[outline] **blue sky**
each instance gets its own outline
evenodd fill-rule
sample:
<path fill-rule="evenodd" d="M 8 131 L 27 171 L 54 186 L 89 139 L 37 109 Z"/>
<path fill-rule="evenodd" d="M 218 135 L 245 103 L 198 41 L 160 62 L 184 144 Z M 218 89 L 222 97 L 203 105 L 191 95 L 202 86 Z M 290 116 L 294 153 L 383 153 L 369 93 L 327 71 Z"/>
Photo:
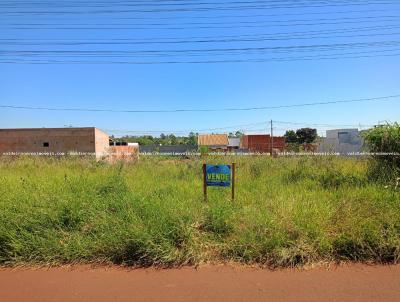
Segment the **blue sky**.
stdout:
<path fill-rule="evenodd" d="M 188 64 L 155 64 L 149 65 L 127 64 L 22 64 L 16 60 L 11 64 L 0 64 L 0 105 L 52 107 L 113 109 L 117 110 L 134 109 L 140 110 L 274 106 L 324 101 L 366 98 L 400 94 L 400 56 L 377 56 L 369 58 L 250 63 Z M 341 30 L 379 26 L 394 27 L 387 29 L 352 33 L 350 38 L 335 37 L 313 38 L 302 40 L 263 41 L 201 44 L 189 43 L 182 45 L 105 45 L 51 46 L 13 45 L 3 44 L 1 51 L 39 50 L 68 50 L 89 51 L 152 50 L 267 47 L 331 44 L 337 43 L 400 42 L 399 5 L 377 5 L 369 5 L 257 10 L 163 13 L 160 21 L 160 13 L 117 13 L 102 15 L 91 14 L 79 15 L 8 15 L 0 21 L 0 36 L 4 39 L 16 39 L 21 42 L 30 39 L 102 39 L 106 41 L 117 38 L 142 39 L 154 39 L 256 34 L 306 32 L 320 30 Z M 243 129 L 248 132 L 261 132 L 268 127 L 267 120 L 308 124 L 355 125 L 368 125 L 384 121 L 398 121 L 400 116 L 400 98 L 389 101 L 324 105 L 322 106 L 242 112 L 143 114 L 125 113 L 65 112 L 5 109 L 0 107 L 0 128 L 33 127 L 95 126 L 117 135 L 129 130 L 131 134 L 159 131 L 166 133 L 224 127 L 244 124 L 261 123 L 257 125 L 235 127 L 226 131 Z M 232 28 L 215 29 L 211 28 L 130 30 L 106 29 L 14 29 L 10 24 L 51 23 L 73 24 L 126 23 L 145 24 L 158 22 L 184 27 L 186 22 L 225 22 L 226 19 L 233 22 Z M 212 60 L 222 58 L 271 58 L 277 55 L 264 54 L 256 55 L 246 52 L 236 56 L 225 54 L 221 56 L 206 55 L 193 58 L 197 60 Z M 354 50 L 335 50 L 329 53 L 342 55 L 347 52 L 362 52 L 386 49 L 392 54 L 396 54 L 396 46 L 386 47 L 364 47 Z M 348 20 L 353 23 L 321 25 L 298 25 L 299 20 L 311 20 L 303 23 L 321 23 L 321 18 Z M 244 28 L 236 28 L 234 22 L 249 21 L 271 22 L 272 26 Z M 286 130 L 302 126 L 276 122 L 275 131 L 280 135 Z M 147 20 L 134 20 L 116 19 L 123 17 L 136 18 L 146 16 Z M 10 13 L 10 8 L 0 6 L 0 13 Z M 255 17 L 261 14 L 277 14 L 275 17 Z M 336 127 L 318 126 L 319 132 Z M 214 17 L 221 15 L 227 18 L 203 19 L 197 17 Z M 83 12 L 88 8 L 77 8 L 73 12 Z M 13 11 L 21 11 L 30 9 L 22 6 Z M 294 57 L 300 54 L 293 51 L 289 56 Z M 7 55 L 3 55 L 2 61 L 11 59 Z M 274 26 L 284 23 L 288 26 Z M 177 60 L 187 60 L 178 56 Z M 162 56 L 156 60 L 165 60 Z"/>

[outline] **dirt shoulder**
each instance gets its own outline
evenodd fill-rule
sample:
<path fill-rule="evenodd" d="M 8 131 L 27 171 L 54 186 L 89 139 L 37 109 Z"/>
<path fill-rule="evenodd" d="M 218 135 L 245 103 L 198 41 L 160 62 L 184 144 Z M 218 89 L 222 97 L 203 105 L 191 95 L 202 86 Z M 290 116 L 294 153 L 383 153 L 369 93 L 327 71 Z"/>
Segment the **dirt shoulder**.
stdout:
<path fill-rule="evenodd" d="M 72 267 L 31 269 L 25 268 L 10 269 L 6 268 L 0 269 L 0 289 L 1 301 L 28 301 L 32 302 L 61 301 L 147 301 L 310 301 L 400 301 L 400 266 L 372 266 L 356 264 L 304 270 L 283 270 L 273 271 L 264 269 L 230 266 L 206 266 L 198 269 L 190 268 L 161 270 L 153 269 L 136 269 L 132 270 L 116 267 L 100 267 L 76 266 Z"/>

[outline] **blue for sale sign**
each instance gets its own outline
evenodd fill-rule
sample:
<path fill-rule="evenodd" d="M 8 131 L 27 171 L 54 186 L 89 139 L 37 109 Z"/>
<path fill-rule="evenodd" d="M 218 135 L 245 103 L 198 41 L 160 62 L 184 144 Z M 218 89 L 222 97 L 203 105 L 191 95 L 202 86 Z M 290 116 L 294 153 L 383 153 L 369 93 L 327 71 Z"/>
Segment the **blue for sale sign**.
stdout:
<path fill-rule="evenodd" d="M 230 187 L 231 185 L 231 166 L 229 165 L 211 165 L 207 164 L 206 167 L 206 185 L 209 186 Z"/>

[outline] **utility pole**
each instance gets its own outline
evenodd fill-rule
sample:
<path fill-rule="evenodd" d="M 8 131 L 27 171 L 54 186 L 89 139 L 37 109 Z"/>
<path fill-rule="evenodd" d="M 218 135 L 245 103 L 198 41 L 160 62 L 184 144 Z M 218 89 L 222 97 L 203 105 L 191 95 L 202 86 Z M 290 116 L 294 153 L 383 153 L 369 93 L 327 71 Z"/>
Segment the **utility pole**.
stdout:
<path fill-rule="evenodd" d="M 272 157 L 273 153 L 273 121 L 271 118 L 270 124 L 271 128 L 270 133 L 270 154 Z"/>

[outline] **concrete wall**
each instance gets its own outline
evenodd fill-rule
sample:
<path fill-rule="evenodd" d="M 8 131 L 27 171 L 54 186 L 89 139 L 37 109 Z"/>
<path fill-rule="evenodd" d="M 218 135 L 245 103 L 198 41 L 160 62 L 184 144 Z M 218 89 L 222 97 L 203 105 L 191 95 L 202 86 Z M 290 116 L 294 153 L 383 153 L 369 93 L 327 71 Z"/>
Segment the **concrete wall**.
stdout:
<path fill-rule="evenodd" d="M 344 154 L 363 151 L 363 147 L 364 143 L 362 138 L 359 133 L 358 129 L 337 129 L 333 130 L 326 130 L 326 136 L 321 143 L 318 149 L 319 152 L 333 152 L 337 153 Z"/>
<path fill-rule="evenodd" d="M 104 151 L 108 148 L 108 135 L 93 127 L 86 128 L 43 128 L 21 129 L 0 129 L 0 154 L 12 152 L 19 153 L 62 153 L 73 152 L 92 153 Z"/>
<path fill-rule="evenodd" d="M 237 150 L 240 146 L 240 138 L 228 138 L 228 148 L 233 148 L 231 149 L 237 148 Z"/>

